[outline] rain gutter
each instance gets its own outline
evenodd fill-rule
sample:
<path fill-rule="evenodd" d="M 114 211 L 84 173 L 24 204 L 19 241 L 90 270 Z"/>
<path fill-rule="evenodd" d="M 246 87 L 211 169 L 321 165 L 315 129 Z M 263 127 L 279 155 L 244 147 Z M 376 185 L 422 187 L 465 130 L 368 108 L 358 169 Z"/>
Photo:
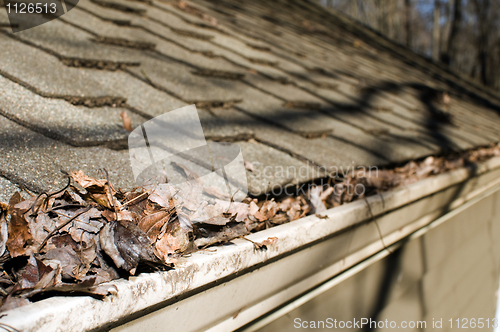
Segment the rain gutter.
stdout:
<path fill-rule="evenodd" d="M 278 242 L 265 250 L 256 250 L 250 241 L 238 239 L 229 244 L 193 254 L 183 259 L 175 270 L 140 275 L 126 280 L 115 281 L 118 292 L 101 300 L 83 296 L 50 298 L 6 312 L 0 322 L 21 331 L 87 331 L 91 330 L 134 331 L 195 331 L 199 330 L 228 331 L 241 327 L 326 282 L 368 259 L 387 254 L 387 248 L 482 195 L 500 190 L 500 158 L 494 158 L 484 162 L 475 164 L 473 169 L 460 169 L 436 176 L 371 197 L 328 210 L 320 218 L 314 215 L 250 235 L 248 239 L 259 242 L 271 237 L 278 237 Z"/>

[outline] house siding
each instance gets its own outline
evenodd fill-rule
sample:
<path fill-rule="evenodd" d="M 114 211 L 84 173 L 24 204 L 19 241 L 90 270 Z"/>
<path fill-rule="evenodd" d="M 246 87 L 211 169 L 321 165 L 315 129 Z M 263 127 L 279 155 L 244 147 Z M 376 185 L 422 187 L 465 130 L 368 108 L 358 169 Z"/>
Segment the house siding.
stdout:
<path fill-rule="evenodd" d="M 426 321 L 425 331 L 447 331 L 456 329 L 456 319 L 489 318 L 490 322 L 495 316 L 500 260 L 500 215 L 498 207 L 500 203 L 500 195 L 498 191 L 482 199 L 420 236 L 412 239 L 394 252 L 346 280 L 264 327 L 259 331 L 287 331 L 294 330 L 294 320 L 298 318 L 302 321 L 324 321 L 329 318 L 345 321 L 364 318 L 371 318 L 378 321 L 395 321 L 398 325 L 404 321 Z M 442 319 L 442 328 L 433 328 L 433 322 Z M 449 318 L 453 320 L 453 328 L 450 328 Z M 410 327 L 404 331 L 412 331 Z"/>

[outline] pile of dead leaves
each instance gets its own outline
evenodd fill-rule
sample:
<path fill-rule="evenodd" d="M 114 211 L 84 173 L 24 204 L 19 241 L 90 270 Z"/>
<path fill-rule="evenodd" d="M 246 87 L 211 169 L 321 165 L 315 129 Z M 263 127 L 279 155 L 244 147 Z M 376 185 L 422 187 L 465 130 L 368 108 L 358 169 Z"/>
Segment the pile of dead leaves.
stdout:
<path fill-rule="evenodd" d="M 500 143 L 487 147 L 450 155 L 437 157 L 430 156 L 420 161 L 411 161 L 400 167 L 396 167 L 388 169 L 380 169 L 372 170 L 364 168 L 358 169 L 354 169 L 341 179 L 336 179 L 330 178 L 327 185 L 314 187 L 309 189 L 307 196 L 312 206 L 312 212 L 319 213 L 329 208 L 334 207 L 359 199 L 398 187 L 411 184 L 430 176 L 441 174 L 456 169 L 473 165 L 478 162 L 484 161 L 493 157 L 500 156 Z"/>
<path fill-rule="evenodd" d="M 15 193 L 8 204 L 2 203 L 0 226 L 0 267 L 2 271 L 0 278 L 0 292 L 3 297 L 3 311 L 28 303 L 33 296 L 49 292 L 77 292 L 103 296 L 114 291 L 113 286 L 107 286 L 103 283 L 131 274 L 136 274 L 140 266 L 161 269 L 174 267 L 178 257 L 217 243 L 223 243 L 258 230 L 299 218 L 307 213 L 307 204 L 297 204 L 292 197 L 278 204 L 273 200 L 259 202 L 255 199 L 247 199 L 242 203 L 219 200 L 214 193 L 215 207 L 224 212 L 219 216 L 196 222 L 196 207 L 191 207 L 189 202 L 177 196 L 175 188 L 166 182 L 128 192 L 115 189 L 106 179 L 94 179 L 80 171 L 69 174 L 68 185 L 60 191 L 44 194 L 24 200 L 19 193 Z M 259 248 L 276 243 L 276 239 L 272 238 L 254 245 Z"/>

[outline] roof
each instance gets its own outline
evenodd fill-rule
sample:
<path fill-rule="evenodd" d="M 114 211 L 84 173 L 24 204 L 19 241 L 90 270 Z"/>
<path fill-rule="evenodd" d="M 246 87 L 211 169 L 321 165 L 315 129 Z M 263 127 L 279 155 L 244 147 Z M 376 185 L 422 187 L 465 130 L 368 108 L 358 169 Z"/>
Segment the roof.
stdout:
<path fill-rule="evenodd" d="M 131 188 L 134 184 L 126 145 L 128 133 L 123 127 L 120 113 L 126 110 L 135 126 L 156 116 L 188 104 L 196 104 L 207 140 L 240 142 L 244 158 L 254 166 L 254 171 L 248 171 L 250 193 L 255 195 L 270 191 L 274 186 L 298 184 L 325 175 L 315 170 L 319 165 L 328 168 L 392 165 L 447 151 L 459 151 L 499 142 L 500 98 L 491 91 L 453 73 L 310 1 L 244 1 L 228 0 L 206 1 L 149 1 L 65 0 L 69 3 L 78 2 L 77 6 L 56 20 L 16 33 L 10 31 L 6 10 L 0 10 L 0 81 L 0 200 L 18 184 L 39 192 L 62 186 L 66 178 L 59 172 L 80 169 L 90 173 L 105 167 L 114 185 Z M 308 172 L 261 172 L 267 166 L 276 169 L 302 168 Z M 46 21 L 51 18 L 31 15 L 30 19 Z"/>

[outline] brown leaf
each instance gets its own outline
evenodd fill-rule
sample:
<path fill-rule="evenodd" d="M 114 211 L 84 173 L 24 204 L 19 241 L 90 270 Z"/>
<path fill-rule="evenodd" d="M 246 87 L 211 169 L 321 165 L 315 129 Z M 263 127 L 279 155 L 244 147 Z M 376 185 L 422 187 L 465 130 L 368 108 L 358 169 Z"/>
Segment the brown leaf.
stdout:
<path fill-rule="evenodd" d="M 44 256 L 45 260 L 46 259 L 52 260 L 60 262 L 60 266 L 62 267 L 62 277 L 65 279 L 70 279 L 74 278 L 77 279 L 81 262 L 77 254 L 71 246 L 67 246 L 60 248 L 56 248 L 48 251 Z"/>
<path fill-rule="evenodd" d="M 201 223 L 206 224 L 218 226 L 223 226 L 232 221 L 232 219 L 219 215 L 218 215 L 211 218 L 201 221 Z"/>
<path fill-rule="evenodd" d="M 203 185 L 202 181 L 197 173 L 196 173 L 192 171 L 187 167 L 181 164 L 174 161 L 172 161 L 171 164 L 183 170 L 183 171 L 185 175 L 188 180 L 195 180 L 202 185 Z"/>
<path fill-rule="evenodd" d="M 19 283 L 19 289 L 40 289 L 55 284 L 54 275 L 50 274 L 53 270 L 51 267 L 46 265 L 41 261 L 37 259 L 32 255 L 29 257 L 26 269 L 22 274 Z M 50 277 L 48 280 L 43 278 L 47 273 Z"/>
<path fill-rule="evenodd" d="M 130 132 L 132 132 L 133 131 L 131 118 L 129 116 L 126 111 L 122 111 L 120 114 L 121 119 L 122 117 L 123 125 L 124 129 L 125 129 Z"/>
<path fill-rule="evenodd" d="M 151 242 L 143 231 L 139 227 L 132 223 L 124 221 L 114 222 L 114 221 L 104 226 L 100 233 L 100 245 L 109 257 L 110 256 L 117 267 L 122 268 L 134 274 L 140 261 L 148 261 L 153 262 L 158 261 L 151 248 Z"/>
<path fill-rule="evenodd" d="M 190 237 L 189 235 L 190 231 L 182 227 L 179 221 L 175 220 L 168 225 L 165 232 L 159 239 L 155 244 L 156 252 L 157 256 L 166 263 L 170 262 L 168 256 L 173 254 L 180 253 L 187 251 L 191 246 Z"/>
<path fill-rule="evenodd" d="M 87 194 L 79 194 L 87 201 L 91 200 L 104 207 L 113 210 L 113 199 L 114 201 L 114 205 L 118 207 L 118 203 L 114 196 L 115 191 L 109 192 L 109 187 L 107 184 L 107 180 L 102 179 L 98 180 L 90 177 L 84 174 L 82 170 L 75 172 L 71 172 L 70 175 L 74 180 L 88 192 Z"/>
<path fill-rule="evenodd" d="M 249 161 L 244 161 L 244 165 L 246 169 L 252 172 L 256 171 L 255 170 L 253 163 Z"/>
<path fill-rule="evenodd" d="M 310 189 L 309 194 L 309 199 L 314 208 L 314 213 L 320 213 L 326 211 L 326 207 L 322 199 L 321 200 L 321 195 L 323 192 L 323 187 L 319 186 L 315 186 Z"/>
<path fill-rule="evenodd" d="M 169 184 L 159 184 L 151 194 L 148 198 L 150 201 L 155 203 L 162 207 L 167 208 L 173 207 L 174 204 L 172 198 L 172 194 L 175 193 L 175 188 Z"/>
<path fill-rule="evenodd" d="M 70 176 L 81 186 L 85 189 L 90 192 L 104 192 L 104 188 L 107 182 L 107 181 L 102 179 L 100 180 L 95 179 L 88 176 L 81 170 L 74 172 L 70 172 Z"/>
<path fill-rule="evenodd" d="M 246 227 L 243 223 L 239 223 L 233 226 L 225 226 L 222 230 L 218 232 L 214 232 L 205 230 L 206 236 L 195 239 L 194 243 L 198 248 L 203 247 L 217 243 L 223 243 L 242 236 L 248 234 L 248 231 Z"/>
<path fill-rule="evenodd" d="M 259 208 L 256 203 L 252 201 L 249 206 L 249 214 L 253 216 L 260 221 L 264 221 L 267 220 L 267 216 L 263 213 L 259 211 Z"/>
<path fill-rule="evenodd" d="M 217 188 L 208 186 L 209 187 L 205 186 L 204 188 L 203 186 L 203 191 L 207 194 L 216 198 L 223 200 L 229 200 L 231 197 L 226 193 L 224 193 Z"/>
<path fill-rule="evenodd" d="M 165 222 L 167 222 L 170 217 L 170 213 L 167 211 L 160 211 L 158 212 L 144 217 L 139 221 L 138 226 L 139 228 L 146 233 L 154 226 L 160 222 L 162 226 Z"/>
<path fill-rule="evenodd" d="M 253 242 L 253 243 L 257 250 L 258 249 L 267 248 L 267 246 L 270 246 L 276 243 L 277 243 L 278 239 L 277 237 L 268 237 L 267 239 L 261 242 Z"/>
<path fill-rule="evenodd" d="M 229 213 L 231 216 L 235 216 L 235 220 L 239 222 L 243 221 L 248 217 L 249 211 L 249 205 L 245 203 L 234 202 L 230 202 L 226 201 L 216 200 L 217 204 L 221 206 L 225 213 Z"/>
<path fill-rule="evenodd" d="M 8 224 L 8 232 L 9 236 L 7 242 L 6 240 L 6 245 L 12 258 L 19 256 L 25 255 L 27 252 L 27 246 L 33 244 L 32 236 L 30 232 L 28 224 L 24 217 L 24 215 L 20 209 L 11 206 L 11 216 L 10 221 Z"/>
<path fill-rule="evenodd" d="M 279 209 L 279 208 L 278 204 L 273 200 L 275 199 L 272 199 L 268 201 L 265 201 L 262 205 L 260 209 L 260 212 L 265 215 L 266 219 L 271 219 L 275 216 Z"/>
<path fill-rule="evenodd" d="M 9 206 L 14 206 L 23 201 L 21 194 L 19 192 L 15 192 L 11 197 L 9 201 Z"/>

